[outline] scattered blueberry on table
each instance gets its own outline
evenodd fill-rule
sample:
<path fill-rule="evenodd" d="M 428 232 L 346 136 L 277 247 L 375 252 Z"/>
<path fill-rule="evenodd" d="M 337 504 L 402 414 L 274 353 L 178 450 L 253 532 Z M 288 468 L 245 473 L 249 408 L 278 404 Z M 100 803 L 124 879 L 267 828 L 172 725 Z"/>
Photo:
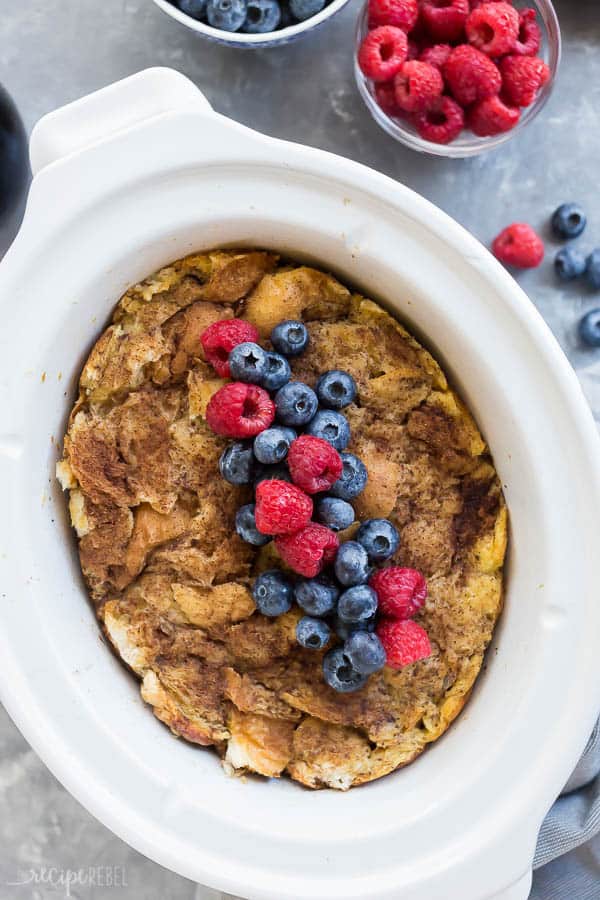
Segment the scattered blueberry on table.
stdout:
<path fill-rule="evenodd" d="M 206 411 L 206 423 L 215 433 L 234 439 L 221 454 L 218 467 L 224 479 L 234 485 L 254 485 L 255 502 L 244 504 L 237 512 L 234 525 L 240 539 L 258 549 L 272 540 L 281 561 L 291 572 L 273 568 L 256 576 L 252 589 L 257 611 L 273 619 L 290 611 L 294 602 L 304 613 L 295 626 L 297 644 L 308 651 L 326 651 L 322 658 L 323 679 L 334 690 L 345 694 L 365 687 L 368 678 L 386 665 L 400 669 L 432 654 L 427 634 L 418 623 L 410 621 L 426 600 L 427 588 L 423 575 L 416 570 L 393 565 L 381 570 L 376 567 L 392 558 L 400 546 L 400 534 L 391 521 L 379 517 L 357 524 L 354 539 L 340 540 L 338 533 L 353 527 L 357 517 L 352 503 L 364 490 L 368 481 L 368 469 L 359 457 L 345 450 L 352 438 L 349 421 L 340 411 L 356 401 L 358 388 L 350 373 L 334 369 L 319 376 L 314 390 L 303 382 L 293 381 L 288 359 L 299 356 L 309 347 L 310 335 L 304 322 L 287 320 L 276 325 L 269 336 L 274 352 L 259 345 L 256 328 L 243 320 L 229 319 L 210 324 L 200 337 L 206 360 L 223 376 L 238 380 L 224 384 L 210 399 Z M 268 365 L 274 357 L 278 366 Z"/>

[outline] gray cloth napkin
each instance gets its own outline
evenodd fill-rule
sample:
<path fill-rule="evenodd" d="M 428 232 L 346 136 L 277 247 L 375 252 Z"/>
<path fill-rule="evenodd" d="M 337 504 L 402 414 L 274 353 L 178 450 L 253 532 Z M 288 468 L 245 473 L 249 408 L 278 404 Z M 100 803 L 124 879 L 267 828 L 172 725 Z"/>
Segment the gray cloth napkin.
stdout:
<path fill-rule="evenodd" d="M 535 876 L 530 900 L 562 900 L 568 896 L 572 900 L 600 900 L 600 719 L 589 740 L 581 760 L 545 819 L 539 834 L 534 862 Z M 576 372 L 600 428 L 600 362 L 596 361 L 591 365 Z"/>

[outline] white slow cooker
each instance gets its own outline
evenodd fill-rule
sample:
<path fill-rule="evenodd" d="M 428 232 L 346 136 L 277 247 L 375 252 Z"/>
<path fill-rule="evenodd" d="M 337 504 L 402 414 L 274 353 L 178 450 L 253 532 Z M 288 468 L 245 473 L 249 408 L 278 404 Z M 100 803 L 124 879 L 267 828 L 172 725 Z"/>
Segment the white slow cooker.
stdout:
<path fill-rule="evenodd" d="M 2 700 L 22 732 L 61 782 L 100 820 L 142 853 L 192 880 L 255 900 L 523 900 L 529 892 L 533 852 L 540 823 L 584 747 L 600 704 L 600 606 L 598 602 L 598 537 L 600 533 L 600 449 L 595 427 L 570 366 L 538 314 L 516 283 L 477 241 L 437 208 L 389 178 L 340 157 L 265 137 L 215 114 L 193 84 L 174 71 L 153 68 L 44 117 L 30 143 L 34 177 L 22 231 L 0 267 L 1 328 L 0 383 L 0 481 L 4 512 L 0 526 L 0 688 Z M 505 611 L 471 701 L 450 731 L 410 767 L 346 794 L 306 791 L 292 782 L 226 778 L 215 755 L 174 738 L 140 701 L 137 684 L 103 644 L 85 592 L 54 467 L 81 364 L 124 288 L 177 257 L 217 245 L 265 246 L 321 265 L 381 300 L 431 346 L 471 405 L 492 450 L 511 514 L 511 548 Z"/>

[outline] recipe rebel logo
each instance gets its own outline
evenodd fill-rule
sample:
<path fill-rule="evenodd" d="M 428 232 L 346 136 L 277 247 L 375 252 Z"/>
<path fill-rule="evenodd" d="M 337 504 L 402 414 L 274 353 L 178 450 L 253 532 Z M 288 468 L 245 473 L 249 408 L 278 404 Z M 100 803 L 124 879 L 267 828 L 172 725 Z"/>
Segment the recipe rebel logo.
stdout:
<path fill-rule="evenodd" d="M 60 894 L 64 898 L 74 898 L 78 893 L 76 889 L 87 888 L 121 889 L 127 887 L 126 869 L 122 866 L 104 866 L 100 865 L 75 869 L 53 866 L 39 866 L 23 868 L 18 868 L 15 875 L 4 879 L 5 886 L 15 888 L 36 885 L 43 886 Z"/>

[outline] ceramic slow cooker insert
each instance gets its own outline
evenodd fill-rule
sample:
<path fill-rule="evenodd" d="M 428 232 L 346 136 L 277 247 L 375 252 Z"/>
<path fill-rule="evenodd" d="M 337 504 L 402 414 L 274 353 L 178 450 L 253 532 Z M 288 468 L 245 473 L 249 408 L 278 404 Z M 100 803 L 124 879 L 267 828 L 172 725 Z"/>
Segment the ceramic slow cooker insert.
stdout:
<path fill-rule="evenodd" d="M 22 231 L 0 268 L 2 314 L 0 475 L 5 511 L 1 526 L 0 689 L 3 702 L 28 740 L 67 788 L 98 818 L 143 853 L 191 879 L 255 900 L 385 900 L 481 900 L 496 897 L 524 900 L 529 890 L 533 852 L 540 823 L 587 741 L 600 700 L 600 611 L 595 598 L 600 505 L 599 446 L 593 420 L 566 359 L 528 299 L 485 249 L 442 212 L 394 181 L 339 157 L 263 137 L 214 113 L 192 84 L 175 72 L 151 69 L 49 115 L 33 131 L 31 153 L 35 175 Z M 137 685 L 98 638 L 97 623 L 87 600 L 54 467 L 81 365 L 124 288 L 186 253 L 218 246 L 263 246 L 324 267 L 378 299 L 429 345 L 470 405 L 491 448 L 512 518 L 505 612 L 470 702 L 450 731 L 410 767 L 347 794 L 306 791 L 291 782 L 227 779 L 216 756 L 172 738 L 140 700 Z"/>

